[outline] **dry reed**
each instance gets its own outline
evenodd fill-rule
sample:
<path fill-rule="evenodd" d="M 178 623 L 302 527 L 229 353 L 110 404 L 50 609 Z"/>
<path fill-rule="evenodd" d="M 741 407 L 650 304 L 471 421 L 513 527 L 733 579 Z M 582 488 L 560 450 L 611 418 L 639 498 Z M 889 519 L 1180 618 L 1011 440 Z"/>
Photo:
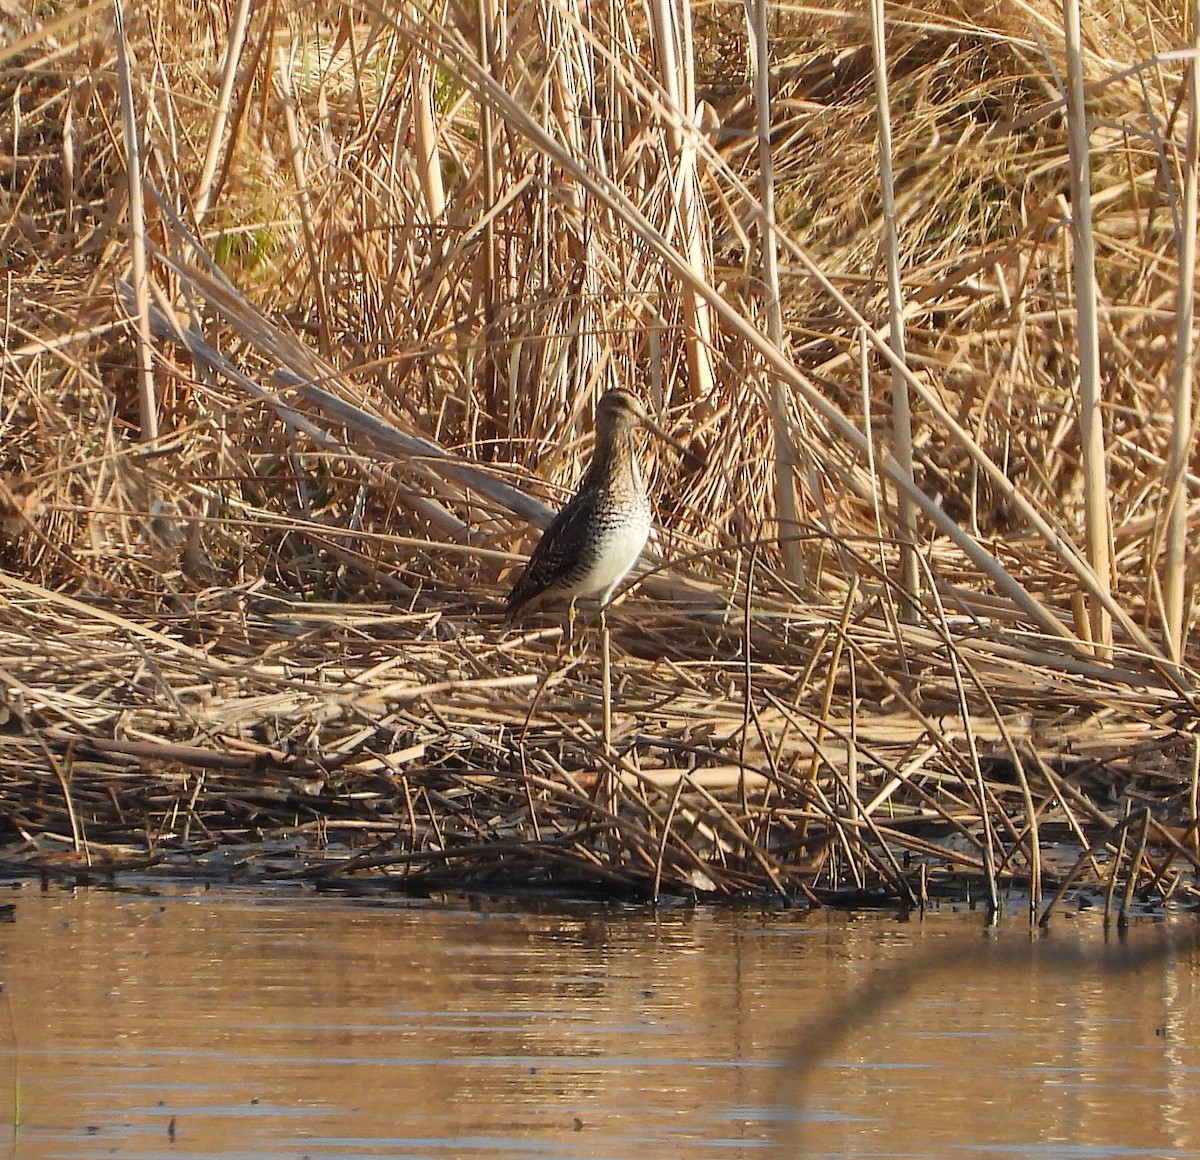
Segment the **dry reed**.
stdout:
<path fill-rule="evenodd" d="M 1121 917 L 1140 901 L 1197 901 L 1197 678 L 1188 649 L 1194 576 L 1177 542 L 1197 522 L 1196 471 L 1175 351 L 1191 335 L 1196 102 L 1181 15 L 1151 2 L 1082 13 L 1074 56 L 1052 4 L 888 6 L 883 25 L 838 4 L 797 9 L 652 4 L 645 21 L 628 6 L 541 0 L 528 6 L 163 6 L 126 12 L 127 53 L 105 4 L 33 14 L 0 45 L 3 362 L 0 366 L 0 668 L 6 719 L 0 738 L 0 862 L 10 871 L 98 875 L 136 868 L 431 890 L 515 886 L 624 895 L 924 900 L 973 880 L 990 901 L 1016 886 L 1039 918 L 1072 891 L 1091 888 Z M 497 610 L 508 570 L 579 472 L 594 397 L 609 385 L 633 386 L 706 461 L 702 470 L 646 447 L 662 528 L 633 594 L 613 610 L 611 749 L 594 629 L 565 648 L 554 618 L 505 637 Z M 1085 284 L 1070 242 L 1083 186 L 1087 173 L 1094 265 Z M 900 396 L 911 403 L 911 462 L 891 416 Z M 886 65 L 890 100 L 877 103 L 873 75 Z M 893 189 L 880 190 L 880 127 Z"/>

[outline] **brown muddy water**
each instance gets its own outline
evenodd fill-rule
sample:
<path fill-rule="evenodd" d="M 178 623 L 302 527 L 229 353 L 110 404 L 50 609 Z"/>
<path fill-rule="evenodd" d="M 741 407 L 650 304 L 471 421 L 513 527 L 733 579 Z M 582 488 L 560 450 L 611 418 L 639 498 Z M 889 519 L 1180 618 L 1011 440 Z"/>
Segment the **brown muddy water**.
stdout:
<path fill-rule="evenodd" d="M 21 886 L 0 891 L 15 910 L 0 931 L 0 1157 L 41 1160 L 111 1157 L 234 1160 L 361 1158 L 595 1158 L 940 1157 L 1068 1160 L 1200 1156 L 1200 964 L 1192 917 L 1135 925 L 1121 941 L 1086 914 L 1059 921 L 1048 937 L 1031 935 L 1022 915 L 987 933 L 980 914 L 948 908 L 923 919 L 827 912 L 520 910 L 510 905 L 425 905 L 324 896 L 181 889 L 155 895 Z M 1162 957 L 1137 958 L 1161 945 L 1164 932 L 1180 944 Z M 830 1015 L 844 1008 L 857 1016 L 830 1036 Z"/>

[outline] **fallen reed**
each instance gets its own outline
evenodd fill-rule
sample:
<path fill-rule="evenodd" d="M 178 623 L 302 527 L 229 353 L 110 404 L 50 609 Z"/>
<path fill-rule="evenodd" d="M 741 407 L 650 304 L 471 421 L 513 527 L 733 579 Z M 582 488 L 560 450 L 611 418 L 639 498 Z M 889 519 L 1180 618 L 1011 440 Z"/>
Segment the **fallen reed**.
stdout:
<path fill-rule="evenodd" d="M 126 12 L 123 39 L 104 3 L 10 18 L 0 64 L 6 131 L 0 178 L 5 287 L 0 395 L 0 668 L 6 718 L 0 738 L 0 861 L 12 872 L 213 874 L 416 890 L 526 888 L 644 897 L 924 900 L 964 888 L 993 904 L 1015 886 L 1035 917 L 1089 890 L 1121 917 L 1141 901 L 1195 904 L 1199 853 L 1192 569 L 1177 539 L 1197 518 L 1181 333 L 1191 335 L 1194 246 L 1183 219 L 1195 197 L 1194 40 L 1175 10 L 1122 2 L 1066 28 L 1055 5 L 934 6 L 782 9 L 540 0 L 529 6 L 170 7 Z M 567 642 L 553 616 L 505 635 L 498 612 L 509 572 L 579 473 L 598 391 L 631 386 L 705 464 L 645 448 L 661 528 L 633 592 L 612 611 L 612 748 L 605 744 L 600 646 L 593 623 Z M 1078 245 L 1079 173 L 1088 176 L 1093 262 Z"/>

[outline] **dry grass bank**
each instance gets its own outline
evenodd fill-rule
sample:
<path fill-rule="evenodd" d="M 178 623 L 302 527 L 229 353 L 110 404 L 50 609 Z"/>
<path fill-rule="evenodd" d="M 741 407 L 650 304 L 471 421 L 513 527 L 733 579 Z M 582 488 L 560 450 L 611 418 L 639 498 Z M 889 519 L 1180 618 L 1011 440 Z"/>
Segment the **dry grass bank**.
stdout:
<path fill-rule="evenodd" d="M 1044 907 L 1061 884 L 1104 887 L 1115 909 L 1140 897 L 1196 903 L 1198 763 L 1191 564 L 1181 549 L 1197 516 L 1188 380 L 1175 356 L 1191 332 L 1189 210 L 1197 170 L 1182 22 L 1174 7 L 1124 0 L 1084 16 L 1078 69 L 1053 4 L 889 6 L 882 39 L 863 16 L 831 4 L 768 11 L 761 74 L 741 4 L 623 6 L 541 0 L 522 6 L 259 6 L 179 4 L 130 12 L 123 43 L 108 2 L 3 14 L 0 233 L 5 295 L 0 393 L 0 669 L 7 705 L 0 769 L 1 861 L 20 870 L 140 867 L 344 878 L 385 874 L 409 890 L 510 881 L 642 893 L 853 895 L 878 891 L 912 901 L 945 880 L 1028 885 Z M 593 398 L 613 384 L 633 387 L 706 461 L 702 471 L 646 447 L 661 528 L 647 574 L 615 614 L 615 753 L 601 744 L 598 648 L 590 632 L 566 648 L 553 618 L 506 637 L 497 614 L 507 572 L 582 468 Z M 1090 119 L 1090 199 L 1071 186 L 1069 85 L 1078 74 Z M 880 156 L 875 50 L 886 55 L 893 216 Z M 1090 200 L 1095 270 L 1078 265 L 1071 210 Z M 615 815 L 599 783 L 620 783 Z"/>

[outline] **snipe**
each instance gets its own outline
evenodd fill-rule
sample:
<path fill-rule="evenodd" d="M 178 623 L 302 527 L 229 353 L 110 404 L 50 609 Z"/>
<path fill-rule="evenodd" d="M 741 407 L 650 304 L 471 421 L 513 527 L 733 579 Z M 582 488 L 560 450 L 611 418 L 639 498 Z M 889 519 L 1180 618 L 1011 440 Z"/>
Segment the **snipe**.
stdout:
<path fill-rule="evenodd" d="M 689 453 L 652 422 L 634 397 L 624 390 L 609 390 L 599 399 L 596 412 L 596 444 L 591 464 L 576 493 L 546 529 L 508 597 L 508 622 L 560 600 L 570 600 L 572 614 L 576 600 L 596 598 L 603 609 L 638 559 L 648 539 L 653 518 L 637 460 L 634 436 L 637 426 L 645 426 L 685 455 Z"/>

